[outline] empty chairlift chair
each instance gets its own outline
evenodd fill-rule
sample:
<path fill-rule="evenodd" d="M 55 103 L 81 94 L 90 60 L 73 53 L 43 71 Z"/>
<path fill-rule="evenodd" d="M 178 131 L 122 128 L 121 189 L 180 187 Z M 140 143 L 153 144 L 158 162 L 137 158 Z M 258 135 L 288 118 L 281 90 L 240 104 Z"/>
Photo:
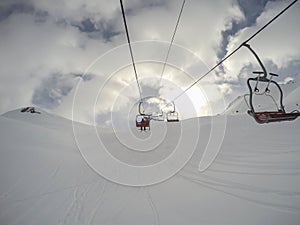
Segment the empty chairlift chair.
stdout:
<path fill-rule="evenodd" d="M 291 112 L 286 112 L 284 108 L 283 101 L 283 92 L 281 88 L 277 82 L 273 80 L 273 77 L 277 77 L 279 75 L 270 72 L 270 78 L 267 77 L 267 72 L 263 64 L 258 56 L 250 46 L 250 45 L 245 43 L 244 46 L 248 48 L 253 54 L 257 60 L 261 67 L 263 71 L 254 72 L 252 73 L 257 74 L 257 77 L 248 79 L 247 84 L 250 92 L 249 103 L 250 108 L 247 114 L 251 115 L 259 124 L 274 122 L 287 121 L 295 120 L 300 115 L 299 111 L 295 110 Z M 269 96 L 273 98 L 270 92 L 270 85 L 274 86 L 279 92 L 279 102 L 275 104 L 278 106 L 276 111 L 272 110 L 260 111 L 256 110 L 253 104 L 253 96 L 255 95 L 260 96 L 264 95 Z M 266 85 L 265 89 L 261 92 L 258 88 L 258 83 L 265 83 Z"/>
<path fill-rule="evenodd" d="M 167 122 L 179 122 L 179 119 L 178 112 L 175 111 L 175 105 L 173 101 L 172 102 L 173 109 L 166 114 Z"/>

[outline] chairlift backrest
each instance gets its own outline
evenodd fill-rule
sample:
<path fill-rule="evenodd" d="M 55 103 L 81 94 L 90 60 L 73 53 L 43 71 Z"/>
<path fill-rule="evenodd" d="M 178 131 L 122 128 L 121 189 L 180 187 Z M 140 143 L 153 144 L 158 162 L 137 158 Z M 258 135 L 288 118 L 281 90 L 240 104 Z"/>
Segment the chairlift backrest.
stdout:
<path fill-rule="evenodd" d="M 178 114 L 175 109 L 175 104 L 172 100 L 171 104 L 172 103 L 173 108 L 172 110 L 168 112 L 166 118 L 167 116 L 167 122 L 179 122 L 179 119 Z"/>
<path fill-rule="evenodd" d="M 136 115 L 136 127 L 150 127 L 150 117 L 145 115 Z"/>

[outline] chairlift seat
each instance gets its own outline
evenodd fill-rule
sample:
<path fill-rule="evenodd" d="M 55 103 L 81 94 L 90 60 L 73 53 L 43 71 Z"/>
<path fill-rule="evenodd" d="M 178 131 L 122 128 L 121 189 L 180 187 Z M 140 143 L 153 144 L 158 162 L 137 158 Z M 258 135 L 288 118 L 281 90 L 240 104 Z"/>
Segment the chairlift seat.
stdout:
<path fill-rule="evenodd" d="M 255 112 L 254 114 L 251 112 L 248 113 L 253 116 L 257 122 L 262 124 L 264 123 L 277 122 L 286 121 L 290 121 L 294 120 L 298 117 L 300 116 L 300 112 L 296 111 L 291 112 L 287 113 L 283 111 L 266 111 L 262 112 Z"/>
<path fill-rule="evenodd" d="M 168 119 L 167 122 L 179 122 L 179 119 Z"/>
<path fill-rule="evenodd" d="M 179 119 L 177 118 L 167 118 L 167 122 L 179 122 Z"/>
<path fill-rule="evenodd" d="M 176 112 L 169 112 L 167 115 L 167 122 L 179 122 L 178 113 Z"/>
<path fill-rule="evenodd" d="M 136 127 L 150 127 L 150 121 L 148 121 L 140 122 L 136 121 Z"/>
<path fill-rule="evenodd" d="M 136 118 L 136 127 L 148 127 L 150 130 L 150 117 L 146 115 L 137 115 Z M 144 121 L 141 120 L 144 119 Z"/>

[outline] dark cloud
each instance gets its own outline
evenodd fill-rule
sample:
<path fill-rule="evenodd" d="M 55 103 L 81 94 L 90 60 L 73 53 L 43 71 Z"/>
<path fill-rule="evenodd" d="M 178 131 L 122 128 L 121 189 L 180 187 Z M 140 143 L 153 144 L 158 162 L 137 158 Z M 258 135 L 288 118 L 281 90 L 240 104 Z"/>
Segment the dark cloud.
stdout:
<path fill-rule="evenodd" d="M 146 0 L 140 0 L 142 1 L 128 2 L 124 2 L 124 6 L 126 15 L 131 16 L 129 15 L 134 15 L 138 13 L 142 10 L 145 9 L 149 10 L 152 8 L 158 8 L 165 7 L 168 5 L 169 1 L 165 0 L 150 0 L 152 1 Z"/>
<path fill-rule="evenodd" d="M 76 84 L 77 80 L 76 81 L 76 77 L 81 76 L 77 74 L 71 74 L 65 75 L 58 73 L 54 73 L 49 76 L 44 80 L 43 80 L 41 84 L 34 92 L 32 99 L 32 103 L 37 106 L 49 109 L 52 109 L 60 105 L 62 99 L 69 94 Z"/>
<path fill-rule="evenodd" d="M 105 41 L 106 42 L 111 41 L 113 37 L 119 35 L 121 32 L 118 31 L 116 27 L 116 22 L 113 20 L 107 20 L 101 19 L 100 21 L 96 21 L 92 18 L 87 18 L 79 22 L 72 22 L 73 26 L 78 28 L 80 32 L 87 33 L 88 36 L 93 39 L 101 39 Z"/>
<path fill-rule="evenodd" d="M 267 3 L 268 2 L 277 1 L 275 0 L 254 0 L 250 1 L 246 0 L 237 0 L 240 10 L 242 11 L 246 19 L 246 20 L 240 25 L 251 26 L 256 23 L 256 18 L 261 15 L 261 14 L 264 10 L 265 7 Z"/>
<path fill-rule="evenodd" d="M 295 78 L 299 75 L 300 71 L 300 60 L 293 60 L 289 61 L 285 66 L 280 67 L 271 60 L 267 60 L 263 63 L 268 73 L 275 73 L 279 75 L 280 76 L 275 79 L 279 82 L 283 82 L 286 78 L 291 77 L 295 77 Z M 260 71 L 262 70 L 260 66 L 256 64 L 255 65 L 251 64 L 246 64 L 241 70 L 238 77 L 241 78 L 247 78 L 252 76 L 256 76 L 251 72 L 256 71 Z"/>
<path fill-rule="evenodd" d="M 79 25 L 73 25 L 77 27 L 78 27 L 81 32 L 86 32 L 88 33 L 98 31 L 98 30 L 95 25 L 91 20 L 92 19 L 87 18 L 89 19 L 86 19 L 82 21 L 81 21 Z"/>
<path fill-rule="evenodd" d="M 102 18 L 97 20 L 98 15 L 89 15 L 87 12 L 86 18 L 82 20 L 78 21 L 75 19 L 64 17 L 60 17 L 54 18 L 56 24 L 60 26 L 72 26 L 77 27 L 80 32 L 87 33 L 88 38 L 97 39 L 101 39 L 106 42 L 110 41 L 115 36 L 121 34 L 116 28 L 116 23 L 115 19 L 106 19 Z M 16 1 L 4 1 L 0 3 L 0 22 L 16 14 L 29 14 L 34 16 L 35 22 L 39 23 L 44 22 L 51 16 L 46 9 L 38 8 L 35 4 L 28 2 L 24 1 L 20 1 L 14 0 Z"/>
<path fill-rule="evenodd" d="M 4 1 L 0 3 L 0 22 L 15 14 L 29 14 L 34 16 L 36 22 L 45 22 L 47 17 L 48 17 L 48 12 L 43 10 L 38 10 L 31 4 L 27 2 L 17 1 Z"/>
<path fill-rule="evenodd" d="M 153 96 L 159 96 L 159 91 L 155 84 L 148 83 L 142 82 L 141 83 L 142 94 L 144 97 Z"/>
<path fill-rule="evenodd" d="M 111 127 L 111 116 L 112 118 L 111 112 L 106 112 L 104 113 L 100 113 L 95 115 L 95 120 L 98 127 Z M 119 118 L 118 116 L 117 118 Z"/>
<path fill-rule="evenodd" d="M 2 21 L 4 20 L 13 14 L 20 13 L 24 13 L 31 14 L 35 11 L 33 6 L 29 4 L 23 2 L 7 1 L 2 1 L 4 2 L 0 3 L 0 21 Z"/>
<path fill-rule="evenodd" d="M 254 25 L 256 23 L 256 19 L 264 12 L 265 7 L 268 2 L 277 1 L 275 0 L 251 0 L 253 1 L 245 0 L 237 0 L 238 5 L 245 18 L 244 20 L 238 20 L 234 19 L 229 22 L 231 26 L 228 26 L 231 28 L 221 31 L 222 39 L 218 53 L 218 60 L 221 60 L 227 54 L 227 50 L 226 49 L 229 43 L 229 39 L 230 37 L 235 35 L 236 34 L 242 29 L 246 27 L 250 27 Z"/>
<path fill-rule="evenodd" d="M 299 80 L 300 78 L 300 60 L 290 60 L 286 65 L 279 67 L 273 62 L 270 60 L 268 61 L 267 62 L 266 67 L 268 72 L 271 72 L 279 75 L 279 77 L 276 77 L 275 80 L 280 83 L 286 83 L 287 80 L 291 79 L 295 80 Z"/>
<path fill-rule="evenodd" d="M 75 77 L 79 77 L 83 79 L 83 81 L 89 81 L 96 77 L 96 75 L 92 74 L 87 74 L 73 73 L 72 75 Z"/>

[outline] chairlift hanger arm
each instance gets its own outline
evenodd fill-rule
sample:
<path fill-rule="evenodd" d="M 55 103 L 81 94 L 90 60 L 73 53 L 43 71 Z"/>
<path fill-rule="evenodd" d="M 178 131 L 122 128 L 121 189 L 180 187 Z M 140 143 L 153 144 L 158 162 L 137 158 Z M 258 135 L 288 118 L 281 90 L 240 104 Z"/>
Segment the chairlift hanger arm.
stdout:
<path fill-rule="evenodd" d="M 258 75 L 263 74 L 265 73 L 262 71 L 254 71 L 251 73 L 256 74 L 260 74 Z"/>
<path fill-rule="evenodd" d="M 144 110 L 142 113 L 141 110 L 141 106 L 143 102 L 141 100 L 139 103 L 138 109 L 138 113 L 141 115 L 145 115 Z"/>
<path fill-rule="evenodd" d="M 252 53 L 258 62 L 261 67 L 263 71 L 264 72 L 256 71 L 252 73 L 258 74 L 261 75 L 259 74 L 263 74 L 265 75 L 261 78 L 266 78 L 267 76 L 267 71 L 265 67 L 259 57 L 257 53 L 251 48 L 249 44 L 245 43 L 243 43 L 243 46 L 247 47 Z"/>
<path fill-rule="evenodd" d="M 274 76 L 278 77 L 280 75 L 273 73 L 268 73 L 272 76 Z"/>
<path fill-rule="evenodd" d="M 173 110 L 169 112 L 174 113 L 175 113 L 176 109 L 175 110 L 175 105 L 174 101 L 171 101 L 172 107 L 173 105 Z"/>
<path fill-rule="evenodd" d="M 272 80 L 273 75 L 274 76 L 278 76 L 277 74 L 271 73 L 270 72 L 271 78 L 272 79 L 268 79 L 267 76 L 267 71 L 265 67 L 257 54 L 250 46 L 249 44 L 245 43 L 244 42 L 243 46 L 247 47 L 253 54 L 262 68 L 263 70 L 263 72 L 259 71 L 254 71 L 253 73 L 259 75 L 255 78 L 250 78 L 247 80 L 247 84 L 250 91 L 250 99 L 249 99 L 252 113 L 253 112 L 255 112 L 252 101 L 253 100 L 252 95 L 253 97 L 253 92 L 252 88 L 250 84 L 251 81 L 256 81 L 256 84 L 254 89 L 254 93 L 259 92 L 258 88 L 257 87 L 259 82 L 266 82 L 267 84 L 267 86 L 263 94 L 268 93 L 270 92 L 269 87 L 269 86 L 271 83 L 275 84 L 280 93 L 280 101 L 279 99 L 280 108 L 282 111 L 286 111 L 284 110 L 283 101 L 283 92 L 281 88 L 278 83 Z M 261 77 L 260 74 L 264 74 L 265 75 Z"/>

